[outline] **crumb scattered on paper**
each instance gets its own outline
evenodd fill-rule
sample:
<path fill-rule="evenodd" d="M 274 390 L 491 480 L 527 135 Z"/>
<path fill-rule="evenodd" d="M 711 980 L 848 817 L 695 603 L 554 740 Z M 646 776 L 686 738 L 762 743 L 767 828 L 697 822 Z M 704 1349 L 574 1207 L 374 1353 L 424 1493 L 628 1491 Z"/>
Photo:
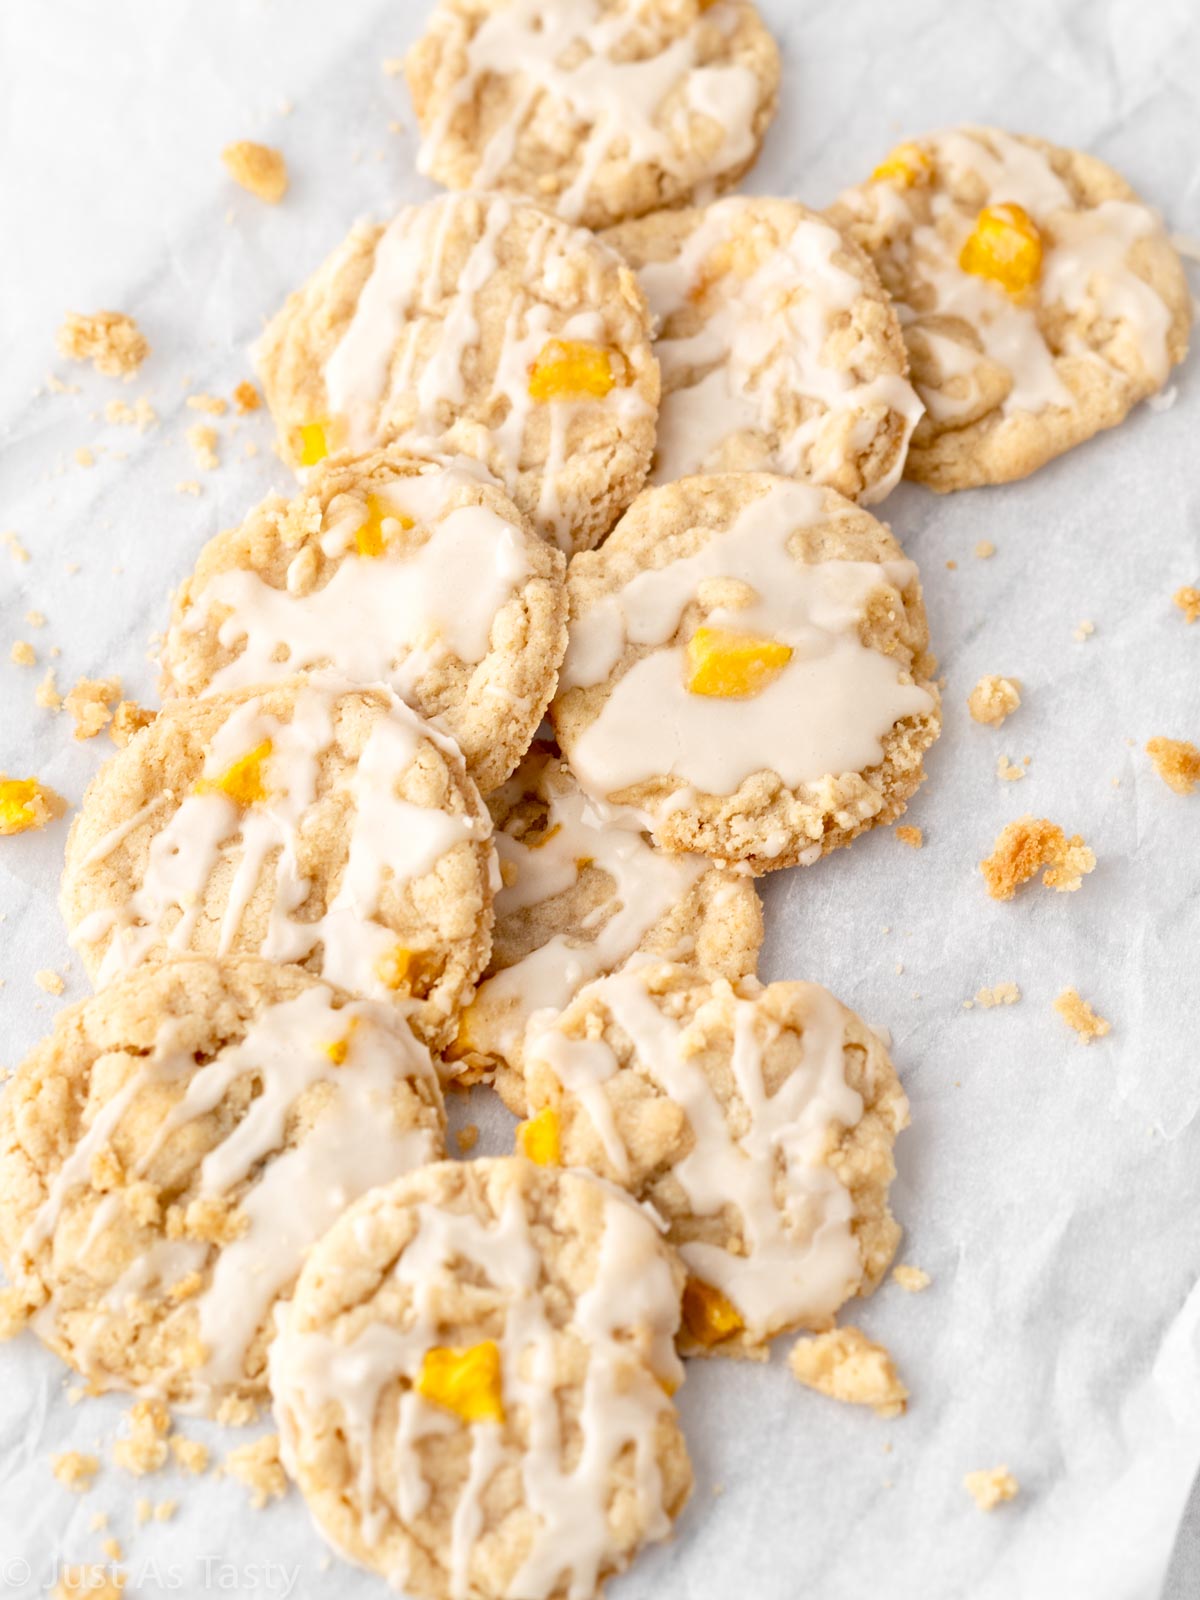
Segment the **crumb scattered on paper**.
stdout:
<path fill-rule="evenodd" d="M 981 540 L 975 545 L 974 552 L 975 556 L 980 559 L 988 559 L 994 556 L 996 552 L 996 546 L 991 540 Z"/>
<path fill-rule="evenodd" d="M 49 668 L 35 691 L 35 701 L 38 706 L 56 713 L 62 709 L 62 698 L 57 689 L 54 668 Z"/>
<path fill-rule="evenodd" d="M 96 1456 L 73 1450 L 52 1456 L 51 1465 L 53 1475 L 59 1483 L 77 1493 L 87 1492 L 92 1486 L 93 1481 L 100 1468 L 100 1462 Z"/>
<path fill-rule="evenodd" d="M 192 451 L 197 467 L 203 471 L 215 471 L 220 465 L 217 447 L 220 440 L 217 430 L 210 425 L 198 423 L 189 427 L 186 431 L 187 441 Z"/>
<path fill-rule="evenodd" d="M 986 675 L 979 680 L 968 697 L 968 707 L 971 717 L 978 723 L 996 726 L 1000 725 L 1021 705 L 1020 684 L 1019 680 L 996 675 Z"/>
<path fill-rule="evenodd" d="M 0 772 L 0 837 L 43 828 L 66 810 L 66 801 L 52 789 L 35 778 L 11 778 Z"/>
<path fill-rule="evenodd" d="M 456 1132 L 456 1141 L 459 1152 L 464 1155 L 474 1148 L 479 1138 L 479 1127 L 471 1122 Z"/>
<path fill-rule="evenodd" d="M 233 392 L 234 405 L 239 413 L 244 414 L 256 411 L 260 408 L 262 403 L 260 395 L 254 384 L 244 379 L 236 387 Z"/>
<path fill-rule="evenodd" d="M 1185 620 L 1189 625 L 1200 619 L 1200 587 L 1188 585 L 1180 588 L 1173 597 L 1175 605 L 1183 611 Z"/>
<path fill-rule="evenodd" d="M 282 199 L 288 188 L 288 174 L 285 159 L 279 150 L 251 141 L 237 141 L 226 146 L 222 152 L 222 160 L 234 181 L 261 200 L 274 205 Z"/>
<path fill-rule="evenodd" d="M 998 758 L 996 770 L 997 776 L 1002 780 L 1008 782 L 1021 781 L 1027 774 L 1026 766 L 1014 764 L 1005 753 Z"/>
<path fill-rule="evenodd" d="M 57 348 L 64 357 L 81 362 L 90 361 L 97 372 L 105 376 L 132 377 L 150 352 L 150 347 L 133 318 L 122 312 L 101 311 L 93 314 L 68 312 L 57 336 Z"/>
<path fill-rule="evenodd" d="M 1090 1003 L 1084 1000 L 1074 988 L 1067 988 L 1058 995 L 1053 1003 L 1057 1013 L 1078 1035 L 1080 1042 L 1087 1044 L 1108 1034 L 1112 1024 L 1095 1012 Z"/>
<path fill-rule="evenodd" d="M 1021 992 L 1016 982 L 1005 981 L 989 987 L 981 987 L 974 997 L 974 1003 L 985 1009 L 1016 1004 L 1021 998 Z"/>
<path fill-rule="evenodd" d="M 792 1375 L 804 1385 L 841 1402 L 871 1406 L 881 1417 L 892 1418 L 905 1412 L 908 1393 L 886 1348 L 868 1338 L 859 1328 L 847 1325 L 813 1337 L 800 1339 L 792 1348 L 788 1360 Z"/>
<path fill-rule="evenodd" d="M 1146 751 L 1151 757 L 1157 773 L 1172 790 L 1179 794 L 1190 794 L 1200 782 L 1200 750 L 1192 742 L 1156 737 L 1147 742 Z"/>
<path fill-rule="evenodd" d="M 1013 1500 L 1018 1493 L 1019 1485 L 1016 1479 L 1005 1466 L 966 1473 L 964 1480 L 964 1485 L 981 1511 L 991 1511 L 1001 1504 Z"/>
<path fill-rule="evenodd" d="M 157 413 L 144 396 L 138 399 L 132 406 L 117 397 L 107 402 L 104 413 L 105 419 L 109 424 L 136 427 L 139 432 L 145 432 L 157 423 Z"/>
<path fill-rule="evenodd" d="M 166 1463 L 168 1455 L 167 1437 L 171 1428 L 170 1412 L 163 1402 L 155 1400 L 139 1400 L 126 1415 L 128 1436 L 115 1440 L 113 1447 L 113 1460 L 118 1467 L 136 1476 L 142 1476 L 159 1471 Z"/>
<path fill-rule="evenodd" d="M 91 1600 L 122 1600 L 128 1575 L 113 1566 L 94 1564 L 68 1564 L 61 1567 L 58 1580 L 52 1592 L 52 1600 L 78 1600 L 81 1596 Z"/>
<path fill-rule="evenodd" d="M 271 1499 L 284 1496 L 287 1488 L 287 1480 L 279 1456 L 279 1440 L 277 1434 L 268 1434 L 236 1449 L 225 1456 L 222 1469 L 225 1473 L 238 1479 L 249 1489 L 253 1509 L 262 1509 Z"/>
<path fill-rule="evenodd" d="M 1074 891 L 1080 887 L 1083 876 L 1091 872 L 1096 864 L 1095 855 L 1078 834 L 1068 839 L 1057 824 L 1027 815 L 1007 825 L 997 838 L 991 855 L 979 864 L 991 898 L 1007 901 L 1013 898 L 1018 887 L 1032 878 L 1045 866 L 1042 883 L 1058 891 Z"/>
<path fill-rule="evenodd" d="M 26 641 L 17 640 L 13 644 L 10 651 L 10 659 L 14 664 L 22 666 L 32 666 L 36 664 L 36 653 L 32 645 Z"/>
<path fill-rule="evenodd" d="M 900 842 L 916 850 L 922 849 L 923 843 L 923 833 L 919 827 L 906 825 L 895 828 L 895 836 Z"/>
<path fill-rule="evenodd" d="M 190 409 L 218 416 L 224 415 L 228 409 L 228 402 L 222 397 L 200 392 L 187 397 L 186 406 Z"/>
<path fill-rule="evenodd" d="M 121 697 L 121 679 L 116 677 L 109 679 L 95 679 L 81 678 L 66 696 L 63 704 L 75 723 L 74 736 L 77 740 L 86 740 L 96 736 L 111 720 L 113 708 Z"/>
<path fill-rule="evenodd" d="M 1073 632 L 1074 639 L 1078 642 L 1084 642 L 1090 638 L 1095 632 L 1095 624 L 1090 620 L 1085 619 L 1078 624 Z"/>
<path fill-rule="evenodd" d="M 58 997 L 65 991 L 66 983 L 62 975 L 52 969 L 38 969 L 34 975 L 34 982 L 44 992 Z"/>
<path fill-rule="evenodd" d="M 931 1281 L 930 1275 L 922 1269 L 914 1265 L 900 1264 L 893 1268 L 891 1276 L 901 1289 L 909 1293 L 919 1293 L 928 1287 Z"/>

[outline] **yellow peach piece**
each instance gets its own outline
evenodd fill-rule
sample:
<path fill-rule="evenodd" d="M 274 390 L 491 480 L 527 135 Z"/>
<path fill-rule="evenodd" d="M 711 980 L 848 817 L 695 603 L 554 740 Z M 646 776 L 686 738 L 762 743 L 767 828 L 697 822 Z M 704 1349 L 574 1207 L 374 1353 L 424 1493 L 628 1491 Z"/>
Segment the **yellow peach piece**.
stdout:
<path fill-rule="evenodd" d="M 0 835 L 11 835 L 42 827 L 63 808 L 57 795 L 34 779 L 9 779 L 0 777 Z"/>
<path fill-rule="evenodd" d="M 300 443 L 300 466 L 309 467 L 316 465 L 330 453 L 325 423 L 314 422 L 300 425 L 299 429 Z"/>
<path fill-rule="evenodd" d="M 707 1348 L 717 1344 L 744 1328 L 744 1322 L 734 1305 L 720 1290 L 696 1278 L 689 1278 L 684 1291 L 682 1306 L 683 1325 L 696 1342 Z"/>
<path fill-rule="evenodd" d="M 388 989 L 395 990 L 401 989 L 411 976 L 415 965 L 415 953 L 402 945 L 396 945 L 378 958 L 375 967 L 375 974 Z"/>
<path fill-rule="evenodd" d="M 529 397 L 539 402 L 561 399 L 604 398 L 615 385 L 612 358 L 607 349 L 591 343 L 552 339 L 543 347 L 531 369 L 528 387 Z"/>
<path fill-rule="evenodd" d="M 414 525 L 413 520 L 390 506 L 376 494 L 368 494 L 366 501 L 367 517 L 355 532 L 355 544 L 358 555 L 367 558 L 377 558 L 384 553 L 386 542 L 384 527 L 385 520 L 394 520 L 404 529 L 411 529 Z"/>
<path fill-rule="evenodd" d="M 560 1164 L 561 1152 L 558 1115 L 552 1107 L 546 1106 L 532 1117 L 518 1125 L 516 1132 L 516 1144 L 519 1152 L 534 1163 L 543 1166 L 554 1166 Z"/>
<path fill-rule="evenodd" d="M 929 156 L 915 143 L 904 142 L 894 148 L 880 165 L 871 173 L 872 181 L 886 181 L 905 188 L 921 185 L 930 181 L 933 171 L 933 164 Z"/>
<path fill-rule="evenodd" d="M 702 625 L 695 633 L 687 645 L 688 676 L 686 689 L 693 694 L 721 698 L 749 698 L 763 691 L 789 663 L 793 652 L 790 646 L 770 638 Z"/>
<path fill-rule="evenodd" d="M 1040 274 L 1043 252 L 1040 232 L 1028 213 L 1017 203 L 985 207 L 979 214 L 974 229 L 963 244 L 959 257 L 959 264 L 963 271 L 997 283 L 1010 294 L 1020 294 L 1036 282 Z"/>
<path fill-rule="evenodd" d="M 262 742 L 230 765 L 222 775 L 215 779 L 202 779 L 196 786 L 196 793 L 220 793 L 243 809 L 265 800 L 268 792 L 263 781 L 263 768 L 270 758 L 272 751 L 272 743 L 269 739 Z"/>
<path fill-rule="evenodd" d="M 503 1422 L 505 1416 L 502 1399 L 500 1352 L 495 1342 L 488 1340 L 467 1348 L 434 1347 L 426 1351 L 415 1386 L 416 1392 L 425 1399 L 452 1412 L 468 1423 L 486 1421 Z"/>

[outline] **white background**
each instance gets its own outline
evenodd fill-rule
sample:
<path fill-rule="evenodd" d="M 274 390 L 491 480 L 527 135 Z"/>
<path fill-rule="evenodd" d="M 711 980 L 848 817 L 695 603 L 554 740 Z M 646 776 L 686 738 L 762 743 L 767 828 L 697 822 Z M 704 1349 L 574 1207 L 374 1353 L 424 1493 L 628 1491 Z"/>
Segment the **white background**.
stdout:
<path fill-rule="evenodd" d="M 893 1203 L 908 1232 L 901 1255 L 932 1273 L 933 1287 L 914 1298 L 890 1284 L 852 1317 L 891 1346 L 914 1395 L 907 1417 L 889 1424 L 797 1389 L 783 1370 L 695 1364 L 681 1398 L 698 1484 L 676 1540 L 612 1586 L 614 1600 L 859 1600 L 1148 1600 L 1157 1594 L 1200 1449 L 1200 1034 L 1200 796 L 1177 798 L 1152 774 L 1141 747 L 1154 734 L 1200 739 L 1200 625 L 1188 630 L 1170 595 L 1200 578 L 1199 387 L 1193 362 L 1170 409 L 1148 410 L 1021 485 L 941 499 L 905 485 L 882 510 L 924 573 L 935 646 L 947 675 L 946 728 L 909 818 L 926 831 L 920 854 L 883 831 L 813 868 L 770 881 L 764 975 L 816 977 L 893 1036 L 912 1106 Z M 270 452 L 266 418 L 221 422 L 222 469 L 200 474 L 183 439 L 188 388 L 227 394 L 249 371 L 246 347 L 268 315 L 362 213 L 421 195 L 406 91 L 380 67 L 419 31 L 424 0 L 9 2 L 0 14 L 0 527 L 16 530 L 34 558 L 19 566 L 0 548 L 0 770 L 41 775 L 76 803 L 109 743 L 73 744 L 67 719 L 34 708 L 33 687 L 56 643 L 60 684 L 118 671 L 134 695 L 152 697 L 146 643 L 202 542 L 288 475 Z M 898 136 L 957 121 L 989 121 L 1092 150 L 1117 165 L 1181 233 L 1200 234 L 1200 15 L 1193 0 L 762 1 L 786 52 L 782 111 L 749 187 L 823 204 L 871 168 Z M 52 1560 L 99 1558 L 90 1512 L 108 1508 L 144 1595 L 279 1583 L 283 1563 L 303 1596 L 365 1595 L 379 1586 L 323 1559 L 298 1499 L 254 1515 L 237 1484 L 128 1479 L 109 1466 L 82 1502 L 50 1479 L 50 1451 L 109 1444 L 118 1401 L 66 1405 L 61 1367 L 28 1337 L 0 1352 L 0 1594 L 39 1593 Z M 55 1007 L 31 974 L 69 959 L 54 900 L 66 825 L 0 843 L 3 1053 L 10 1066 L 46 1030 Z M 1100 864 L 1076 896 L 1031 887 L 1008 906 L 988 901 L 976 868 L 1001 825 L 1028 809 L 1084 834 Z M 53 352 L 65 308 L 130 310 L 152 341 L 153 357 L 130 386 L 68 369 Z M 222 144 L 241 136 L 281 145 L 293 175 L 287 201 L 270 209 L 232 187 L 218 159 Z M 999 733 L 970 723 L 964 698 L 985 671 L 1020 676 L 1026 704 Z M 985 1518 L 963 1492 L 963 1473 L 1003 1462 L 1021 1479 L 1020 1500 Z M 1112 1035 L 1085 1051 L 1050 1007 L 1070 983 L 1112 1020 Z M 97 420 L 106 399 L 148 394 L 163 423 L 145 438 Z M 133 1534 L 131 1504 L 136 1494 L 183 1496 L 175 1521 Z M 1023 992 L 1015 1008 L 963 1010 L 979 986 L 1013 980 Z M 29 637 L 44 658 L 35 673 L 7 664 L 11 640 Z M 1032 760 L 1020 785 L 994 776 L 999 754 Z M 49 371 L 82 385 L 73 397 L 44 392 Z M 72 460 L 79 445 L 97 452 L 91 471 Z M 31 607 L 50 618 L 39 632 L 22 621 Z M 990 562 L 971 553 L 982 537 L 998 547 Z M 71 961 L 68 999 L 87 987 Z M 173 490 L 202 477 L 199 500 Z"/>

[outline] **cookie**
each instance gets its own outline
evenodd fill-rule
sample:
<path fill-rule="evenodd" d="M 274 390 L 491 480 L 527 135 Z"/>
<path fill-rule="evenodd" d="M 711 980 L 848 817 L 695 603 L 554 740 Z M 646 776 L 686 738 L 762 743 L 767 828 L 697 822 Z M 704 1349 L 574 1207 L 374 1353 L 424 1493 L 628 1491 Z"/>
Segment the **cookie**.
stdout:
<path fill-rule="evenodd" d="M 485 976 L 461 1019 L 451 1057 L 459 1061 L 465 1082 L 489 1072 L 506 1105 L 519 1116 L 526 1112 L 521 1063 L 525 1030 L 535 1012 L 562 1011 L 583 985 L 642 955 L 689 962 L 707 975 L 735 979 L 754 972 L 763 935 L 761 903 L 749 878 L 715 869 L 701 856 L 668 854 L 653 848 L 633 817 L 589 798 L 579 788 L 567 766 L 548 745 L 535 745 L 514 776 L 489 801 L 503 885 L 496 896 L 492 954 Z"/>
<path fill-rule="evenodd" d="M 430 1056 L 392 1006 L 350 1000 L 298 968 L 250 959 L 227 962 L 185 957 L 146 965 L 59 1016 L 51 1034 L 18 1069 L 0 1107 L 0 1243 L 6 1272 L 38 1335 L 87 1380 L 89 1390 L 124 1389 L 213 1412 L 225 1401 L 263 1400 L 274 1307 L 290 1291 L 306 1251 L 360 1193 L 444 1155 L 442 1098 Z"/>
<path fill-rule="evenodd" d="M 698 852 L 756 873 L 812 861 L 877 823 L 893 821 L 923 778 L 922 755 L 940 729 L 940 714 L 917 571 L 884 526 L 835 492 L 760 473 L 691 478 L 644 492 L 600 551 L 577 556 L 569 568 L 570 641 L 552 714 L 562 751 L 585 791 L 601 801 L 634 809 L 657 843 L 670 850 Z"/>
<path fill-rule="evenodd" d="M 567 641 L 563 556 L 534 535 L 512 503 L 473 469 L 424 461 L 393 449 L 358 459 L 336 458 L 314 471 L 303 493 L 289 502 L 272 495 L 238 527 L 211 540 L 177 593 L 161 660 L 163 697 L 236 691 L 320 668 L 360 685 L 387 682 L 405 701 L 455 739 L 482 793 L 505 781 L 527 749 L 551 697 Z"/>
<path fill-rule="evenodd" d="M 312 1251 L 271 1354 L 271 1384 L 285 1462 L 325 1535 L 338 1550 L 416 1600 L 589 1597 L 643 1545 L 666 1537 L 689 1492 L 692 1474 L 670 1394 L 683 1378 L 671 1341 L 679 1324 L 682 1273 L 653 1222 L 624 1196 L 586 1174 L 548 1172 L 520 1159 L 436 1164 L 362 1198 Z"/>
<path fill-rule="evenodd" d="M 653 481 L 662 483 L 709 471 L 769 471 L 828 486 L 865 505 L 880 501 L 900 479 L 912 430 L 923 409 L 907 378 L 907 359 L 898 319 L 867 256 L 819 216 L 792 200 L 733 197 L 704 208 L 655 214 L 614 229 L 605 236 L 635 269 L 659 330 L 654 348 L 663 376 Z"/>
<path fill-rule="evenodd" d="M 827 214 L 868 252 L 899 309 L 917 390 L 927 409 L 914 434 L 906 474 L 940 492 L 1019 479 L 1090 436 L 1123 420 L 1134 404 L 1161 388 L 1186 351 L 1192 307 L 1183 267 L 1158 218 L 1114 170 L 1092 156 L 993 129 L 964 127 L 898 145 L 866 183 L 845 193 Z"/>
<path fill-rule="evenodd" d="M 255 355 L 287 461 L 309 467 L 333 449 L 364 453 L 396 440 L 419 451 L 468 456 L 485 465 L 540 534 L 566 551 L 593 546 L 641 488 L 653 454 L 659 386 L 647 308 L 633 273 L 608 246 L 526 202 L 470 194 L 404 208 L 388 226 L 360 223 L 303 288 L 291 296 L 263 335 Z"/>
<path fill-rule="evenodd" d="M 454 189 L 483 188 L 532 195 L 567 219 L 595 228 L 689 201 L 701 187 L 714 194 L 730 188 L 755 160 L 775 109 L 780 72 L 779 52 L 750 0 L 578 0 L 549 6 L 542 0 L 439 0 L 426 33 L 406 57 L 406 72 L 423 138 L 418 160 L 420 171 Z"/>
<path fill-rule="evenodd" d="M 353 994 L 397 1002 L 425 1042 L 436 1048 L 447 1038 L 489 955 L 494 858 L 489 817 L 456 749 L 386 689 L 343 688 L 300 680 L 257 691 L 172 704 L 104 766 L 89 787 L 68 839 L 61 898 L 62 913 L 97 988 L 151 955 L 178 950 L 210 955 L 251 955 L 300 964 Z"/>
<path fill-rule="evenodd" d="M 684 1352 L 763 1357 L 768 1340 L 785 1330 L 826 1328 L 847 1298 L 874 1289 L 893 1257 L 900 1232 L 888 1209 L 893 1142 L 908 1120 L 907 1103 L 881 1039 L 825 989 L 812 983 L 707 982 L 689 968 L 656 963 L 591 984 L 544 1031 L 530 1030 L 525 1066 L 531 1118 L 518 1139 L 535 1158 L 593 1170 L 652 1204 L 689 1271 L 681 1346 Z"/>

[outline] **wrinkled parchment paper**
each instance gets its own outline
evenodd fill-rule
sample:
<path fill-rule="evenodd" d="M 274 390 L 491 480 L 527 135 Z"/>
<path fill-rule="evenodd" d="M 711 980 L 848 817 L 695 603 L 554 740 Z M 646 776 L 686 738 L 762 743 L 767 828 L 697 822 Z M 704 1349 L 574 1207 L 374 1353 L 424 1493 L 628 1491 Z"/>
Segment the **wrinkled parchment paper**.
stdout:
<path fill-rule="evenodd" d="M 847 1314 L 891 1347 L 914 1396 L 907 1417 L 888 1423 L 797 1389 L 783 1368 L 694 1363 L 681 1397 L 698 1483 L 674 1544 L 645 1554 L 613 1600 L 863 1600 L 1154 1600 L 1200 1455 L 1200 797 L 1177 798 L 1153 774 L 1141 747 L 1153 735 L 1200 738 L 1200 625 L 1188 630 L 1170 595 L 1200 578 L 1199 377 L 1195 362 L 1178 377 L 1175 398 L 1015 486 L 942 498 L 905 485 L 881 510 L 922 570 L 946 691 L 946 728 L 909 817 L 926 835 L 918 853 L 884 830 L 813 868 L 770 879 L 764 976 L 817 978 L 892 1036 L 912 1106 L 893 1203 L 907 1230 L 901 1257 L 933 1275 L 921 1296 L 889 1285 Z M 58 1 L 0 10 L 0 527 L 20 534 L 29 563 L 0 548 L 0 769 L 41 775 L 76 803 L 109 743 L 74 744 L 67 718 L 34 708 L 34 686 L 49 664 L 65 689 L 80 675 L 121 673 L 129 693 L 153 697 L 147 642 L 200 545 L 271 487 L 288 485 L 264 416 L 219 419 L 221 469 L 200 471 L 185 440 L 185 392 L 231 394 L 262 321 L 363 212 L 423 195 L 403 83 L 382 69 L 419 31 L 425 0 L 246 0 L 233 4 Z M 1200 235 L 1200 14 L 1192 0 L 761 1 L 786 50 L 784 107 L 749 187 L 824 204 L 905 134 L 968 119 L 1036 132 L 1109 158 L 1181 232 Z M 91 1513 L 107 1509 L 137 1595 L 252 1591 L 354 1599 L 381 1586 L 328 1558 L 297 1497 L 255 1514 L 233 1480 L 131 1479 L 106 1463 L 120 1401 L 67 1403 L 65 1370 L 29 1337 L 0 1351 L 0 1595 L 41 1594 L 60 1560 L 101 1559 Z M 87 992 L 54 906 L 65 825 L 0 845 L 3 1060 L 15 1065 L 61 1005 L 33 984 L 36 969 L 66 970 L 68 1000 Z M 1030 887 L 1011 905 L 987 900 L 976 867 L 1002 824 L 1030 809 L 1084 835 L 1100 863 L 1075 896 Z M 53 337 L 65 308 L 133 311 L 154 351 L 129 386 L 57 360 Z M 218 151 L 235 137 L 281 145 L 293 174 L 286 202 L 270 209 L 229 184 Z M 1001 731 L 970 723 L 964 700 L 978 676 L 1019 676 L 1026 704 Z M 1022 1483 L 1017 1502 L 984 1517 L 963 1490 L 963 1473 L 1003 1462 Z M 1113 1022 L 1110 1037 L 1084 1050 L 1051 1007 L 1071 984 Z M 75 1497 L 50 1478 L 49 1453 L 74 1447 L 106 1458 L 93 1493 Z M 146 436 L 102 420 L 105 402 L 147 394 L 161 420 Z M 136 1496 L 181 1501 L 172 1521 L 134 1528 Z M 982 985 L 1019 983 L 1019 1005 L 963 1009 Z M 39 651 L 36 670 L 8 664 L 8 645 L 22 637 Z M 1000 755 L 1030 764 L 1019 784 L 996 778 Z M 237 1441 L 194 1423 L 217 1452 Z M 47 393 L 51 370 L 79 392 Z"/>

